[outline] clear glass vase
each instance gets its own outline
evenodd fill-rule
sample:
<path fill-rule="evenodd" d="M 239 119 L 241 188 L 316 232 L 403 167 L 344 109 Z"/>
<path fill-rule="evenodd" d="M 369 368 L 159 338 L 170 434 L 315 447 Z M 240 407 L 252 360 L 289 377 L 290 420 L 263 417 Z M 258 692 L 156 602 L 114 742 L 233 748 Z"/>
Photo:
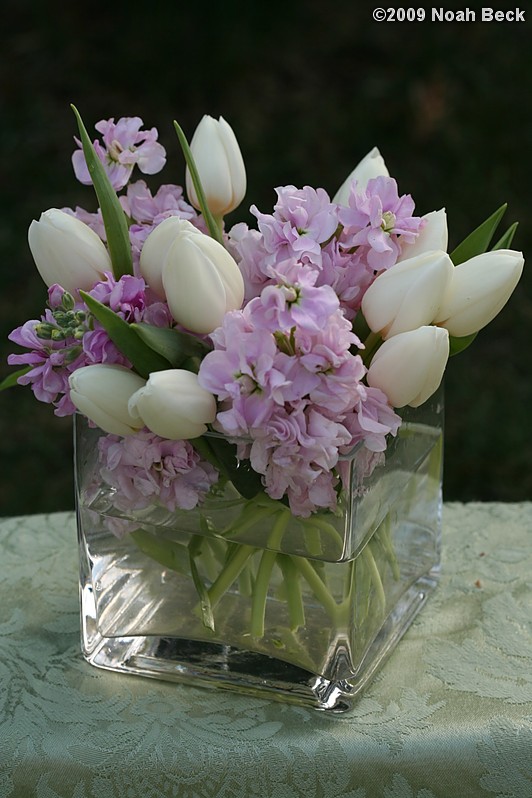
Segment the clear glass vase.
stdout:
<path fill-rule="evenodd" d="M 98 667 L 157 678 L 236 690 L 336 712 L 346 711 L 400 639 L 436 585 L 438 577 L 441 522 L 443 403 L 441 391 L 419 409 L 405 408 L 401 428 L 383 455 L 370 455 L 363 447 L 354 450 L 341 464 L 343 484 L 337 512 L 319 512 L 306 519 L 293 517 L 286 505 L 263 494 L 246 501 L 228 481 L 223 490 L 213 489 L 197 509 L 172 512 L 158 505 L 139 510 L 116 509 L 116 490 L 103 482 L 97 460 L 98 438 L 106 433 L 90 428 L 81 416 L 75 421 L 75 458 L 80 559 L 82 646 L 86 660 Z"/>

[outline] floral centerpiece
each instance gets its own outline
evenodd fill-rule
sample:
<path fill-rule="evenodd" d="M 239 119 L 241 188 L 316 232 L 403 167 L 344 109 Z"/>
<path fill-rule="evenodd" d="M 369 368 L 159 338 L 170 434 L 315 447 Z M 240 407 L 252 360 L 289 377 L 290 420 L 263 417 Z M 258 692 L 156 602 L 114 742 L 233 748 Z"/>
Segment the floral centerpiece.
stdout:
<path fill-rule="evenodd" d="M 50 209 L 29 227 L 29 243 L 37 267 L 48 288 L 48 306 L 41 319 L 28 321 L 9 335 L 25 352 L 11 355 L 8 362 L 23 367 L 3 383 L 29 385 L 39 400 L 53 404 L 57 416 L 76 415 L 76 479 L 80 545 L 83 652 L 91 663 L 113 669 L 250 691 L 264 691 L 336 711 L 347 708 L 406 628 L 438 579 L 441 507 L 442 377 L 450 355 L 463 350 L 507 302 L 522 273 L 523 255 L 510 249 L 515 224 L 492 246 L 492 238 L 506 206 L 499 209 L 449 255 L 445 210 L 416 216 L 412 196 L 401 194 L 376 148 L 361 161 L 332 199 L 323 188 L 281 186 L 272 214 L 251 207 L 258 229 L 239 223 L 226 230 L 223 217 L 242 203 L 246 190 L 245 166 L 235 135 L 226 121 L 203 117 L 189 145 L 179 125 L 174 125 L 186 160 L 186 201 L 181 186 L 164 184 L 153 194 L 144 180 L 130 181 L 136 168 L 148 176 L 162 170 L 167 156 L 155 129 L 143 130 L 140 118 L 101 121 L 95 126 L 101 137 L 92 143 L 76 110 L 80 134 L 72 160 L 77 179 L 95 187 L 99 209 Z"/>

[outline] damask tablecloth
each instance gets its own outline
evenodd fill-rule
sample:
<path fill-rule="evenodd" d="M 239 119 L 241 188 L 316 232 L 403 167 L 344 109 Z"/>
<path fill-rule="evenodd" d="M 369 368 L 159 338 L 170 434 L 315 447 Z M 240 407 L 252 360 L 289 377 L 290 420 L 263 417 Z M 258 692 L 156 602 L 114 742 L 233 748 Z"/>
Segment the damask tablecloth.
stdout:
<path fill-rule="evenodd" d="M 467 798 L 471 796 L 532 798 L 532 504 L 447 504 L 444 510 L 443 576 L 440 587 L 350 715 L 335 716 L 273 702 L 99 671 L 84 662 L 79 654 L 76 522 L 71 512 L 0 520 L 0 797 L 43 798 L 223 798 Z"/>

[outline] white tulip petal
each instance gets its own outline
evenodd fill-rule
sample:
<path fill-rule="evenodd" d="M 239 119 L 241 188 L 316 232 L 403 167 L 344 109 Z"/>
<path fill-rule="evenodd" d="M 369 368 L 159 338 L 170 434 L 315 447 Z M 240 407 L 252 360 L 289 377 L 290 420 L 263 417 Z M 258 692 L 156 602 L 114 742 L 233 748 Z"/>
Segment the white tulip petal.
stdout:
<path fill-rule="evenodd" d="M 361 192 L 365 190 L 370 179 L 381 176 L 389 177 L 389 173 L 384 161 L 377 147 L 374 147 L 357 165 L 338 190 L 333 198 L 333 202 L 337 203 L 340 205 L 347 206 L 353 181 L 357 180 L 357 190 Z"/>
<path fill-rule="evenodd" d="M 186 232 L 191 235 L 203 235 L 188 221 L 172 215 L 160 223 L 149 235 L 144 243 L 140 257 L 140 271 L 143 278 L 156 295 L 164 300 L 165 296 L 162 278 L 162 271 L 169 249 L 179 234 Z"/>
<path fill-rule="evenodd" d="M 197 375 L 182 369 L 171 369 L 152 373 L 146 385 L 136 392 L 130 399 L 130 411 L 138 413 L 148 428 L 162 437 L 173 439 L 192 439 L 207 432 L 207 424 L 215 420 L 216 412 L 216 402 L 214 396 L 199 386 Z"/>
<path fill-rule="evenodd" d="M 237 207 L 244 197 L 246 188 L 246 176 L 244 163 L 235 134 L 227 122 L 222 118 L 218 121 L 206 114 L 200 122 L 191 140 L 190 147 L 205 195 L 208 208 L 216 216 L 222 216 Z M 199 210 L 200 206 L 188 167 L 186 173 L 186 189 L 190 202 Z"/>
<path fill-rule="evenodd" d="M 145 384 L 145 380 L 130 370 L 122 366 L 103 364 L 96 364 L 78 369 L 69 376 L 70 396 L 77 409 L 85 415 L 105 431 L 120 435 L 129 435 L 142 427 L 143 423 L 139 416 L 130 413 L 128 407 L 129 398 Z"/>
<path fill-rule="evenodd" d="M 423 403 L 436 391 L 442 380 L 449 353 L 449 337 L 447 331 L 434 326 L 424 326 L 414 330 L 399 334 L 384 342 L 375 354 L 368 370 L 367 379 L 369 385 L 383 390 L 393 407 L 399 408 L 408 405 L 416 407 Z"/>
<path fill-rule="evenodd" d="M 436 323 L 448 330 L 452 336 L 462 337 L 475 333 L 491 322 L 508 301 L 521 276 L 524 263 L 522 253 L 511 250 L 496 250 L 476 256 L 455 267 L 450 286 L 435 318 Z"/>
<path fill-rule="evenodd" d="M 45 283 L 50 286 L 56 283 L 60 285 L 67 291 L 74 294 L 80 289 L 89 290 L 104 276 L 104 272 L 112 270 L 111 261 L 105 245 L 94 231 L 78 219 L 58 209 L 50 209 L 42 214 L 39 221 L 32 221 L 28 233 L 28 242 L 38 270 Z"/>
<path fill-rule="evenodd" d="M 414 242 L 410 244 L 403 242 L 401 253 L 398 259 L 398 262 L 415 257 L 426 252 L 434 250 L 441 250 L 447 253 L 448 245 L 448 233 L 447 218 L 445 209 L 441 209 L 427 213 L 422 217 L 425 221 L 425 224 L 417 236 Z"/>
<path fill-rule="evenodd" d="M 362 303 L 362 311 L 370 329 L 386 338 L 426 325 L 432 322 L 451 281 L 454 267 L 448 255 L 444 252 L 427 252 L 397 264 L 379 275 L 365 293 Z"/>

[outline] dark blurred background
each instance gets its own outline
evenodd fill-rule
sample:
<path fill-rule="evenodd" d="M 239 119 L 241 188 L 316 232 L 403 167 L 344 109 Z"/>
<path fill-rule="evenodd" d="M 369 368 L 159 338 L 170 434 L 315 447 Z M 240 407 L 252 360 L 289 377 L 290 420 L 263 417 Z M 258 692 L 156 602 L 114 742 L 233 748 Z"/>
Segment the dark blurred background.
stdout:
<path fill-rule="evenodd" d="M 412 193 L 419 213 L 447 206 L 452 246 L 506 200 L 510 206 L 503 223 L 521 222 L 513 247 L 531 253 L 532 19 L 523 23 L 376 23 L 371 18 L 372 5 L 355 5 L 354 0 L 244 3 L 233 0 L 209 4 L 73 4 L 19 0 L 3 0 L 0 59 L 0 243 L 2 286 L 0 293 L 0 378 L 7 374 L 6 354 L 19 349 L 5 340 L 9 331 L 27 319 L 40 316 L 47 292 L 33 265 L 26 239 L 29 222 L 47 208 L 79 205 L 95 211 L 93 191 L 76 182 L 70 164 L 75 124 L 69 103 L 76 103 L 90 131 L 100 118 L 140 115 L 147 127 L 156 126 L 169 155 L 166 170 L 150 183 L 183 182 L 184 167 L 171 122 L 176 117 L 190 137 L 202 114 L 224 115 L 237 133 L 248 171 L 248 196 L 232 219 L 252 220 L 245 209 L 255 202 L 263 212 L 272 210 L 275 186 L 286 184 L 324 186 L 332 195 L 358 160 L 377 144 L 402 192 Z M 532 404 L 532 262 L 509 304 L 469 350 L 449 362 L 446 380 L 447 413 L 445 499 L 521 501 L 532 498 L 532 449 L 530 415 Z M 73 508 L 70 419 L 56 419 L 50 406 L 37 402 L 28 388 L 16 387 L 0 395 L 0 516 Z"/>

